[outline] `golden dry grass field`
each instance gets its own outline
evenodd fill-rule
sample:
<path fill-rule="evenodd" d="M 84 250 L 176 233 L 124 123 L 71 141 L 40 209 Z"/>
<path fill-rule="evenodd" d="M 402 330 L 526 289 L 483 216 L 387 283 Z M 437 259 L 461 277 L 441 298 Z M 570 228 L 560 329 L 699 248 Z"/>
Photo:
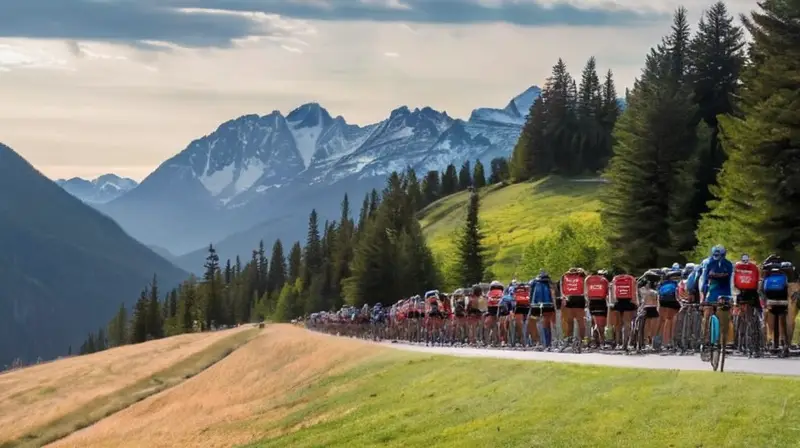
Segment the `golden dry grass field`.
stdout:
<path fill-rule="evenodd" d="M 190 334 L 134 345 L 121 347 L 89 355 L 69 358 L 50 363 L 34 366 L 0 375 L 0 445 L 22 436 L 33 429 L 57 420 L 77 410 L 99 397 L 112 394 L 210 347 L 215 343 L 244 329 L 240 328 L 212 333 Z"/>
<path fill-rule="evenodd" d="M 359 341 L 347 340 L 313 333 L 288 325 L 269 325 L 259 336 L 200 374 L 168 390 L 145 399 L 101 421 L 51 445 L 55 447 L 182 447 L 186 446 L 209 447 L 233 446 L 292 432 L 292 427 L 275 431 L 272 423 L 282 419 L 309 403 L 295 403 L 291 406 L 281 405 L 289 395 L 317 384 L 320 380 L 345 371 L 367 359 L 381 359 L 381 354 L 398 356 L 395 351 Z M 325 416 L 315 418 L 317 422 L 323 421 Z"/>

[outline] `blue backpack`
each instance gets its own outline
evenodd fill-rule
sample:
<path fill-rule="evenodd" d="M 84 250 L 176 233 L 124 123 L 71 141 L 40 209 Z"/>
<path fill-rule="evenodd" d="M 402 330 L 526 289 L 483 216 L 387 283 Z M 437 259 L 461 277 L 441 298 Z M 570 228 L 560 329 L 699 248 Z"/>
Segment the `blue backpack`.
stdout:
<path fill-rule="evenodd" d="M 787 291 L 788 287 L 788 279 L 785 273 L 779 271 L 775 272 L 771 272 L 767 274 L 763 281 L 763 289 L 765 293 L 770 292 L 783 292 Z"/>
<path fill-rule="evenodd" d="M 678 284 L 676 281 L 669 279 L 671 280 L 664 280 L 661 284 L 658 289 L 659 298 L 662 300 L 676 300 L 677 296 L 677 290 Z"/>
<path fill-rule="evenodd" d="M 549 278 L 547 279 L 537 279 L 532 286 L 533 293 L 532 294 L 532 302 L 537 304 L 541 303 L 548 304 L 552 303 L 552 299 Z"/>

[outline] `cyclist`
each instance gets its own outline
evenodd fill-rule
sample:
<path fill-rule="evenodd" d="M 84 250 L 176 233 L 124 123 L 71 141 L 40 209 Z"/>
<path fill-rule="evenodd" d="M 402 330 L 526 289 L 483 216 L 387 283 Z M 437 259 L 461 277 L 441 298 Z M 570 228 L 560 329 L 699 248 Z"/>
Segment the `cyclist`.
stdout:
<path fill-rule="evenodd" d="M 791 337 L 788 332 L 789 326 L 787 320 L 789 308 L 789 283 L 795 279 L 794 266 L 773 254 L 768 257 L 762 264 L 763 274 L 763 279 L 761 288 L 766 299 L 767 311 L 766 319 L 768 327 L 768 336 L 772 336 L 773 349 L 777 349 L 782 338 L 785 342 L 788 349 Z M 774 323 L 776 316 L 779 324 L 778 328 L 774 328 Z"/>
<path fill-rule="evenodd" d="M 476 284 L 472 288 L 467 299 L 466 310 L 469 339 L 471 344 L 476 344 L 476 334 L 475 334 L 478 323 L 483 315 L 486 308 L 486 301 L 483 295 L 483 290 L 480 285 Z"/>
<path fill-rule="evenodd" d="M 532 300 L 531 311 L 531 315 L 540 317 L 542 325 L 542 338 L 545 349 L 549 351 L 552 347 L 552 342 L 553 331 L 555 327 L 555 310 L 556 296 L 553 284 L 547 272 L 542 269 L 537 277 L 529 282 Z"/>
<path fill-rule="evenodd" d="M 645 344 L 652 346 L 653 342 L 657 334 L 660 320 L 658 292 L 658 286 L 661 281 L 663 273 L 663 269 L 650 269 L 641 278 L 639 284 L 639 294 L 641 298 L 645 313 L 644 334 Z"/>
<path fill-rule="evenodd" d="M 585 278 L 585 291 L 589 309 L 593 325 L 597 327 L 597 333 L 592 335 L 596 337 L 596 342 L 599 348 L 603 348 L 605 344 L 605 331 L 608 312 L 609 281 L 606 277 L 607 271 L 601 270 Z"/>
<path fill-rule="evenodd" d="M 658 287 L 659 303 L 659 311 L 660 319 L 658 333 L 662 334 L 662 340 L 664 345 L 667 350 L 672 350 L 673 339 L 675 323 L 675 318 L 681 306 L 678 297 L 679 284 L 682 279 L 682 272 L 679 264 L 675 263 L 670 270 L 668 270 Z"/>
<path fill-rule="evenodd" d="M 577 321 L 578 325 L 579 340 L 584 341 L 586 337 L 586 322 L 585 311 L 586 304 L 585 291 L 585 284 L 586 272 L 580 268 L 570 268 L 562 277 L 560 282 L 563 306 L 562 314 L 566 315 L 565 335 L 570 341 L 574 336 L 574 322 Z"/>
<path fill-rule="evenodd" d="M 701 302 L 710 305 L 706 307 L 703 312 L 702 335 L 702 340 L 706 342 L 708 320 L 715 311 L 716 305 L 720 302 L 720 297 L 730 297 L 732 293 L 731 288 L 732 282 L 731 277 L 733 273 L 733 265 L 730 261 L 726 259 L 726 250 L 722 245 L 712 247 L 710 259 L 705 259 L 700 284 L 700 288 L 702 295 Z M 720 327 L 721 331 L 727 331 L 730 319 L 729 312 L 721 309 L 716 311 L 720 319 Z"/>
<path fill-rule="evenodd" d="M 638 308 L 638 300 L 635 277 L 621 271 L 612 279 L 610 291 L 610 301 L 612 304 L 612 311 L 609 315 L 609 320 L 614 329 L 616 347 L 623 346 L 627 349 L 628 343 L 630 339 L 630 332 L 634 315 Z M 627 329 L 625 340 L 622 340 L 623 329 Z"/>
<path fill-rule="evenodd" d="M 751 262 L 748 254 L 742 254 L 741 259 L 734 265 L 733 280 L 734 300 L 734 305 L 738 308 L 739 316 L 750 316 L 752 309 L 756 309 L 760 316 L 761 313 L 761 306 L 758 288 L 760 280 L 760 269 L 755 263 Z M 743 341 L 738 341 L 740 349 Z"/>

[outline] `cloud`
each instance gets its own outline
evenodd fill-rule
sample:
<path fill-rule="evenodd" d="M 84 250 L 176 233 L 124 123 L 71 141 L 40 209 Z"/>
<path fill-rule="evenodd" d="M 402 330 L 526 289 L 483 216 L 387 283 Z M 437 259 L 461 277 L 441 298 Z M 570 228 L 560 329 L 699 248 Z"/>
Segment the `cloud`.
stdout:
<path fill-rule="evenodd" d="M 165 50 L 170 46 L 193 47 L 228 47 L 236 40 L 254 36 L 267 36 L 288 37 L 313 33 L 313 29 L 303 22 L 284 19 L 276 15 L 263 12 L 224 8 L 224 0 L 216 2 L 200 2 L 177 0 L 11 0 L 0 2 L 0 38 L 30 38 L 117 42 L 135 45 L 145 49 Z M 214 8 L 199 7 L 206 3 Z"/>
<path fill-rule="evenodd" d="M 386 52 L 385 51 L 384 56 L 392 58 L 396 58 L 400 56 L 397 52 Z"/>
<path fill-rule="evenodd" d="M 143 48 L 162 51 L 170 45 L 189 47 L 227 47 L 237 41 L 255 37 L 291 37 L 313 33 L 313 28 L 299 19 L 327 21 L 364 21 L 451 24 L 508 23 L 526 27 L 556 25 L 588 26 L 597 25 L 629 25 L 664 19 L 663 12 L 644 11 L 632 4 L 627 8 L 599 0 L 556 0 L 476 0 L 6 0 L 0 2 L 0 37 L 106 41 L 137 45 Z M 151 45 L 146 42 L 157 42 L 161 44 Z"/>

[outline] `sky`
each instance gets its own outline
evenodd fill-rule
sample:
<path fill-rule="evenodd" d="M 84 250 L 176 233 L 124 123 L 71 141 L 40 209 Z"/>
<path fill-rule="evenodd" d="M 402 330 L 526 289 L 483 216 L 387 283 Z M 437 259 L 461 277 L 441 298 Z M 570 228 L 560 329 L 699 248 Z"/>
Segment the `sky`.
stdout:
<path fill-rule="evenodd" d="M 184 149 L 191 140 L 213 132 L 220 123 L 248 113 L 267 114 L 277 109 L 285 114 L 303 103 L 318 102 L 334 116 L 341 115 L 350 123 L 367 124 L 383 120 L 396 106 L 433 107 L 465 120 L 476 107 L 504 107 L 511 98 L 533 85 L 542 85 L 560 56 L 576 78 L 588 58 L 595 55 L 600 71 L 613 70 L 620 96 L 639 74 L 646 52 L 668 33 L 673 10 L 683 4 L 694 25 L 711 2 L 694 0 L 366 0 L 5 0 L 0 1 L 0 138 L 50 178 L 93 177 L 110 172 L 140 180 L 168 158 Z M 755 7 L 755 1 L 734 0 L 727 3 L 732 14 L 746 13 Z"/>

